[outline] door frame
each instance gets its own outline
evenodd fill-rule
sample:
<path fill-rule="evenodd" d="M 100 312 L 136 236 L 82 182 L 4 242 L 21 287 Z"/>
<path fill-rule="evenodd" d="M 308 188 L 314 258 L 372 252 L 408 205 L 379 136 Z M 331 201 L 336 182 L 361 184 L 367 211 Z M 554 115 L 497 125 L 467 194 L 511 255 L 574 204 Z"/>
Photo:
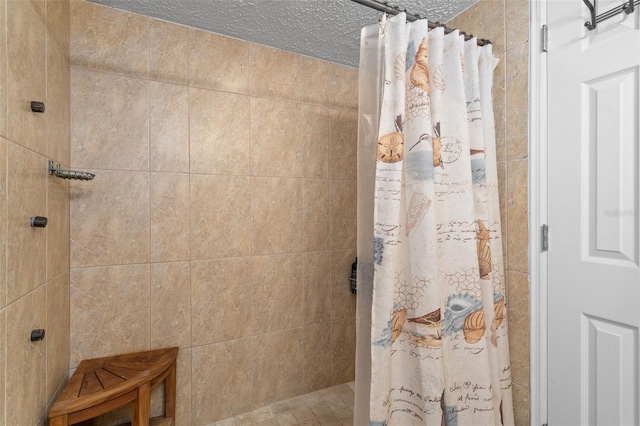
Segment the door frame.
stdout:
<path fill-rule="evenodd" d="M 529 226 L 530 330 L 530 420 L 532 426 L 540 426 L 547 423 L 547 289 L 548 285 L 547 264 L 547 253 L 542 251 L 542 226 L 547 223 L 548 184 L 547 179 L 547 56 L 542 50 L 542 27 L 547 24 L 547 0 L 530 0 L 529 41 L 529 136 L 528 174 Z"/>

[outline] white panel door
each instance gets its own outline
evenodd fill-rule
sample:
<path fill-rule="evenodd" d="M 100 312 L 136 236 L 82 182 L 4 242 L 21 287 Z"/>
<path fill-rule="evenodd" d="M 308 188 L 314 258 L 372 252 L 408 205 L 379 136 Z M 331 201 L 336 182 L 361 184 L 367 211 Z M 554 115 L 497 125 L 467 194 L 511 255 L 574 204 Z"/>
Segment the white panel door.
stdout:
<path fill-rule="evenodd" d="M 629 16 L 623 13 L 599 24 L 596 30 L 588 31 L 583 24 L 589 19 L 588 10 L 581 0 L 548 0 L 549 49 L 548 54 L 548 217 L 549 235 L 548 274 L 548 420 L 549 426 L 586 425 L 640 425 L 639 363 L 640 289 L 639 145 L 640 49 L 639 10 Z M 599 0 L 598 14 L 619 5 L 623 0 Z"/>

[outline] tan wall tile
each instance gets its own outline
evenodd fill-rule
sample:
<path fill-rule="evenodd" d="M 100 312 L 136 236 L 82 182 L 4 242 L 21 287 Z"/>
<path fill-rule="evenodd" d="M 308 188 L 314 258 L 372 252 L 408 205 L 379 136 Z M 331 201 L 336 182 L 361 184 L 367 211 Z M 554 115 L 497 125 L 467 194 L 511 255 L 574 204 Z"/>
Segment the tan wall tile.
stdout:
<path fill-rule="evenodd" d="M 530 380 L 529 375 L 529 284 L 528 275 L 515 272 L 509 272 L 508 285 L 508 311 L 509 349 L 511 360 L 512 382 L 528 389 Z"/>
<path fill-rule="evenodd" d="M 150 348 L 157 348 L 178 346 L 182 348 L 191 347 L 191 328 L 190 267 L 189 262 L 172 262 L 170 263 L 152 263 L 150 267 L 151 278 L 150 291 Z"/>
<path fill-rule="evenodd" d="M 494 69 L 494 80 L 493 85 L 494 91 L 496 88 L 506 90 L 506 56 L 505 52 L 496 52 L 492 50 L 494 58 L 497 58 L 499 61 Z"/>
<path fill-rule="evenodd" d="M 6 262 L 7 226 L 7 194 L 6 187 L 8 163 L 7 162 L 7 148 L 8 142 L 4 139 L 0 137 L 0 310 L 4 308 L 6 303 L 6 276 L 7 266 Z M 0 335 L 2 333 L 0 329 Z"/>
<path fill-rule="evenodd" d="M 499 161 L 497 164 L 498 190 L 499 194 L 500 218 L 501 222 L 502 244 L 503 256 L 504 260 L 503 264 L 506 269 L 508 264 L 507 260 L 508 258 L 507 235 L 507 191 L 507 174 L 506 176 L 507 164 L 505 161 Z"/>
<path fill-rule="evenodd" d="M 261 407 L 273 402 L 280 401 L 301 394 L 304 388 L 303 374 L 304 358 L 303 331 L 301 327 L 296 329 L 263 335 L 255 337 L 255 347 L 262 349 L 255 352 L 255 373 L 254 402 L 255 407 Z"/>
<path fill-rule="evenodd" d="M 90 182 L 72 181 L 71 186 L 70 238 L 71 242 L 71 267 L 78 267 L 140 263 L 149 262 L 150 248 L 149 175 L 143 172 L 124 172 L 100 170 L 97 177 Z"/>
<path fill-rule="evenodd" d="M 281 253 L 302 251 L 304 240 L 302 236 L 303 232 L 302 195 L 302 179 L 288 178 L 251 178 L 251 185 L 252 250 L 253 255 Z"/>
<path fill-rule="evenodd" d="M 249 336 L 253 333 L 253 316 L 252 305 L 253 293 L 251 279 L 251 261 L 248 257 L 197 261 L 191 262 L 192 341 L 193 346 L 197 346 Z"/>
<path fill-rule="evenodd" d="M 150 81 L 76 68 L 72 69 L 72 168 L 97 172 L 94 182 L 72 182 L 71 235 L 72 246 L 71 363 L 87 357 L 179 344 L 178 424 L 205 424 L 252 410 L 263 401 L 273 401 L 330 385 L 335 378 L 350 374 L 332 365 L 332 357 L 343 363 L 345 350 L 334 352 L 335 345 L 348 331 L 336 329 L 332 340 L 331 279 L 347 280 L 352 256 L 348 249 L 341 269 L 331 266 L 331 237 L 350 250 L 355 241 L 355 189 L 355 163 L 340 144 L 355 133 L 357 70 L 201 31 L 149 19 L 149 77 Z M 148 316 L 131 329 L 106 321 L 107 313 L 133 318 L 135 305 Z M 108 23 L 91 42 L 98 46 L 121 34 L 118 26 Z M 343 148 L 333 159 L 336 176 L 349 176 L 349 180 L 329 180 L 329 139 L 334 147 Z M 89 4 L 97 23 L 110 13 L 129 14 Z M 127 409 L 100 419 L 99 424 L 111 424 L 128 418 Z M 154 394 L 153 410 L 161 410 L 162 392 Z M 76 31 L 87 23 L 74 11 Z M 254 384 L 254 369 L 259 364 L 265 370 Z M 319 330 L 302 331 L 306 320 Z M 78 269 L 98 261 L 105 267 Z M 255 95 L 280 98 L 276 100 L 246 96 L 251 92 Z M 189 54 L 188 63 L 176 59 Z M 112 340 L 107 347 L 98 342 Z M 138 265 L 118 265 L 135 261 Z"/>
<path fill-rule="evenodd" d="M 504 161 L 506 158 L 506 80 L 505 72 L 506 68 L 506 53 L 494 54 L 494 58 L 496 56 L 499 60 L 498 64 L 494 70 L 493 99 L 494 122 L 496 143 L 496 156 L 498 161 Z"/>
<path fill-rule="evenodd" d="M 47 39 L 48 49 L 54 46 L 59 52 L 67 52 L 65 55 L 68 61 L 68 55 L 70 43 L 70 0 L 46 0 L 46 13 Z"/>
<path fill-rule="evenodd" d="M 251 137 L 252 141 L 251 156 L 251 171 L 253 176 L 283 176 L 296 177 L 302 175 L 302 156 L 303 152 L 302 129 L 300 118 L 300 106 L 293 102 L 269 99 L 251 98 Z"/>
<path fill-rule="evenodd" d="M 191 173 L 248 175 L 250 167 L 250 152 L 249 97 L 237 94 L 190 88 L 190 118 L 189 123 L 190 131 Z"/>
<path fill-rule="evenodd" d="M 304 252 L 304 307 L 303 311 L 305 324 L 311 324 L 329 321 L 331 318 L 331 285 L 330 274 L 326 274 L 331 268 L 331 253 L 328 251 Z"/>
<path fill-rule="evenodd" d="M 507 233 L 508 269 L 514 271 L 528 273 L 528 192 L 527 188 L 528 180 L 528 163 L 526 159 L 521 160 L 507 161 Z"/>
<path fill-rule="evenodd" d="M 100 5 L 87 1 L 75 1 L 71 1 L 70 57 L 72 66 L 148 78 L 149 62 L 149 18 Z"/>
<path fill-rule="evenodd" d="M 149 294 L 150 288 L 150 269 L 148 264 L 71 269 L 70 305 L 71 341 L 70 367 L 75 368 L 82 359 L 107 356 L 123 353 L 149 350 L 150 308 Z"/>
<path fill-rule="evenodd" d="M 513 393 L 514 409 L 514 420 L 516 426 L 530 426 L 530 393 L 528 389 L 522 387 L 517 385 L 513 385 L 512 389 Z"/>
<path fill-rule="evenodd" d="M 235 39 L 196 29 L 189 29 L 190 55 L 189 59 L 190 69 L 190 86 L 206 88 L 236 93 L 249 94 L 249 43 Z"/>
<path fill-rule="evenodd" d="M 358 69 L 330 63 L 329 92 L 330 106 L 334 108 L 358 110 Z"/>
<path fill-rule="evenodd" d="M 331 222 L 331 249 L 351 249 L 356 246 L 357 206 L 357 199 L 356 194 L 357 188 L 357 184 L 356 180 L 331 180 L 330 188 Z"/>
<path fill-rule="evenodd" d="M 507 157 L 507 138 L 506 134 L 507 130 L 506 119 L 506 93 L 504 89 L 494 88 L 493 93 L 493 103 L 495 127 L 496 149 L 496 159 L 499 161 L 504 161 Z"/>
<path fill-rule="evenodd" d="M 0 137 L 0 366 L 0 424 L 44 424 L 47 404 L 68 373 L 69 346 L 69 183 L 47 177 L 47 155 L 65 164 L 69 163 L 69 63 L 68 59 L 69 5 L 67 1 L 49 0 L 9 1 L 0 0 L 0 136 L 11 137 L 12 143 Z M 28 222 L 31 216 L 45 216 L 50 220 L 47 229 L 31 228 Z M 44 328 L 47 334 L 43 342 L 30 342 L 29 333 L 35 328 Z M 32 113 L 29 103 L 34 100 L 45 102 L 45 114 Z M 48 276 L 57 278 L 45 285 Z"/>
<path fill-rule="evenodd" d="M 5 316 L 5 309 L 0 309 L 0 365 L 5 366 L 6 356 L 6 340 L 7 342 L 5 323 L 6 325 Z M 6 386 L 5 368 L 0 368 L 0 424 L 5 424 L 5 384 Z"/>
<path fill-rule="evenodd" d="M 299 56 L 299 87 L 298 91 L 299 95 L 299 100 L 302 102 L 325 105 L 329 105 L 329 83 L 331 75 L 331 66 L 329 62 L 304 56 Z"/>
<path fill-rule="evenodd" d="M 507 140 L 507 159 L 513 159 L 526 158 L 528 153 L 528 113 L 529 109 L 528 98 L 528 56 L 529 54 L 528 43 L 524 43 L 506 52 L 507 67 L 506 82 L 507 89 L 506 96 L 506 114 L 507 124 L 506 128 Z"/>
<path fill-rule="evenodd" d="M 303 302 L 304 290 L 303 285 L 304 267 L 303 262 L 305 256 L 301 253 L 294 253 L 268 256 L 255 256 L 251 258 L 251 278 L 253 289 L 253 301 L 252 312 L 254 323 L 254 329 L 256 333 L 265 333 L 289 329 L 302 326 L 304 322 L 303 311 Z"/>
<path fill-rule="evenodd" d="M 131 404 L 128 404 L 106 413 L 93 419 L 93 426 L 110 426 L 119 425 L 130 422 L 131 418 Z M 155 394 L 152 390 L 152 396 Z"/>
<path fill-rule="evenodd" d="M 189 29 L 188 27 L 154 19 L 150 19 L 150 38 L 150 79 L 172 83 L 181 84 L 188 84 L 189 80 Z"/>
<path fill-rule="evenodd" d="M 11 303 L 46 282 L 46 229 L 30 227 L 30 217 L 37 216 L 46 216 L 47 212 L 46 207 L 46 159 L 13 143 L 8 143 L 7 194 L 8 221 L 7 256 L 7 303 Z"/>
<path fill-rule="evenodd" d="M 529 35 L 529 0 L 505 0 L 506 30 L 506 49 L 510 49 L 528 41 Z"/>
<path fill-rule="evenodd" d="M 149 414 L 150 418 L 162 416 L 164 412 L 164 386 L 158 386 L 150 390 L 150 401 Z"/>
<path fill-rule="evenodd" d="M 189 172 L 189 89 L 185 86 L 181 86 L 151 81 L 149 85 L 149 142 L 150 170 L 166 172 Z"/>
<path fill-rule="evenodd" d="M 73 167 L 130 170 L 148 170 L 149 154 L 149 87 L 147 81 L 118 75 L 72 68 L 71 73 L 71 155 Z"/>
<path fill-rule="evenodd" d="M 191 420 L 191 411 L 192 406 L 191 399 L 191 381 L 192 349 L 180 349 L 177 359 L 177 378 L 176 401 L 176 412 L 175 425 L 189 425 L 193 424 Z"/>
<path fill-rule="evenodd" d="M 453 28 L 458 28 L 467 33 L 480 38 L 488 39 L 492 42 L 494 55 L 505 51 L 505 1 L 501 0 L 480 0 L 464 12 L 447 23 L 447 25 Z"/>
<path fill-rule="evenodd" d="M 332 382 L 331 343 L 331 322 L 325 322 L 307 325 L 304 328 L 304 374 L 305 392 L 311 392 L 331 386 Z"/>
<path fill-rule="evenodd" d="M 292 100 L 297 100 L 299 97 L 298 84 L 300 76 L 300 55 L 262 45 L 252 43 L 249 47 L 250 59 L 250 76 L 251 88 L 250 92 L 251 96 L 277 98 Z"/>
<path fill-rule="evenodd" d="M 46 404 L 46 340 L 35 342 L 30 342 L 30 332 L 35 329 L 46 329 L 46 286 L 40 286 L 37 290 L 32 292 L 6 307 L 6 365 L 11 367 L 6 369 L 6 423 L 13 425 L 37 425 L 44 412 Z"/>
<path fill-rule="evenodd" d="M 70 349 L 70 302 L 69 297 L 70 279 L 68 270 L 46 284 L 46 363 L 47 369 L 46 380 L 47 398 L 51 397 L 66 379 L 68 374 Z"/>
<path fill-rule="evenodd" d="M 8 137 L 7 120 L 7 67 L 6 42 L 7 38 L 6 27 L 6 0 L 0 0 L 0 26 L 3 30 L 0 33 L 0 137 Z"/>
<path fill-rule="evenodd" d="M 52 159 L 58 162 L 66 165 L 70 164 L 70 69 L 68 55 L 62 53 L 52 46 L 48 46 L 47 53 L 47 93 L 46 116 L 46 130 L 47 156 Z M 58 3 L 62 3 L 59 1 L 48 0 L 49 2 Z"/>
<path fill-rule="evenodd" d="M 8 65 L 7 74 L 7 83 L 8 121 L 8 139 L 42 154 L 46 154 L 46 114 L 31 112 L 30 101 L 37 101 L 46 102 L 46 67 L 46 47 L 44 2 L 18 1 L 8 1 L 7 6 L 7 61 Z"/>
<path fill-rule="evenodd" d="M 329 153 L 328 149 L 329 145 L 329 109 L 325 107 L 315 106 L 302 104 L 300 107 L 301 114 L 303 149 L 303 157 L 302 164 L 304 176 L 310 178 L 325 178 L 329 177 L 328 173 L 329 167 Z"/>
<path fill-rule="evenodd" d="M 256 366 L 253 339 L 242 339 L 205 346 L 192 347 L 192 424 L 202 425 L 249 411 L 253 408 L 251 397 Z"/>
<path fill-rule="evenodd" d="M 242 176 L 204 175 L 191 175 L 190 207 L 191 227 L 191 259 L 202 259 L 228 257 L 249 256 L 251 249 L 250 210 L 251 206 L 250 191 L 250 178 Z"/>
<path fill-rule="evenodd" d="M 354 380 L 355 376 L 355 344 L 356 340 L 355 317 L 350 319 L 340 320 L 331 322 L 332 358 L 333 371 L 332 376 L 332 383 L 335 385 L 349 382 Z"/>
<path fill-rule="evenodd" d="M 325 179 L 305 179 L 303 182 L 303 205 L 304 243 L 304 249 L 308 251 L 327 250 L 330 248 L 330 223 L 329 188 L 329 180 Z"/>
<path fill-rule="evenodd" d="M 70 249 L 69 245 L 70 225 L 70 185 L 68 180 L 62 179 L 52 176 L 47 176 L 46 180 L 47 190 L 47 213 L 48 223 L 46 229 L 46 238 L 47 280 L 50 280 L 64 272 L 69 271 L 70 261 Z"/>
<path fill-rule="evenodd" d="M 189 174 L 151 173 L 150 178 L 150 233 L 151 237 L 150 248 L 151 262 L 185 260 L 190 260 L 189 188 Z"/>
<path fill-rule="evenodd" d="M 357 112 L 349 111 L 343 111 L 332 109 L 330 112 L 330 132 L 329 155 L 329 176 L 334 179 L 357 179 L 357 142 L 358 116 Z"/>
<path fill-rule="evenodd" d="M 350 283 L 349 278 L 351 274 L 352 264 L 355 260 L 356 252 L 353 248 L 349 250 L 331 250 L 331 304 L 332 310 L 331 319 L 334 320 L 350 318 L 355 318 L 356 314 L 356 296 L 350 292 Z"/>

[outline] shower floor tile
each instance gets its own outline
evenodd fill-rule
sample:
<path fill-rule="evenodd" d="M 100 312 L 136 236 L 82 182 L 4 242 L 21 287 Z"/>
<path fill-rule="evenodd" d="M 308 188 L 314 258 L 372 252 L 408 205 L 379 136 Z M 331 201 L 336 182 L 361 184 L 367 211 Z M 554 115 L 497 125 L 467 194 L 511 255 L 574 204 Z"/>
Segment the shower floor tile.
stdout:
<path fill-rule="evenodd" d="M 279 402 L 257 409 L 252 412 L 243 414 L 216 422 L 212 426 L 349 426 L 353 426 L 354 382 L 335 386 Z"/>

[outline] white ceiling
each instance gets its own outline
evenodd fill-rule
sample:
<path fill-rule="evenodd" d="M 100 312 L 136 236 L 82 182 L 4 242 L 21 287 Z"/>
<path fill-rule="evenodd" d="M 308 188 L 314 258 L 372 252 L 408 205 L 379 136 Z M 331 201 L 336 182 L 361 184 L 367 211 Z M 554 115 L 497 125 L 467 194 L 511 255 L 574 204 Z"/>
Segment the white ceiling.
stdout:
<path fill-rule="evenodd" d="M 360 28 L 379 21 L 381 13 L 349 0 L 90 0 L 97 3 L 215 32 L 221 34 L 355 67 L 359 61 L 359 48 Z M 435 22 L 446 22 L 476 2 L 478 0 L 401 0 L 401 2 L 388 2 Z"/>

